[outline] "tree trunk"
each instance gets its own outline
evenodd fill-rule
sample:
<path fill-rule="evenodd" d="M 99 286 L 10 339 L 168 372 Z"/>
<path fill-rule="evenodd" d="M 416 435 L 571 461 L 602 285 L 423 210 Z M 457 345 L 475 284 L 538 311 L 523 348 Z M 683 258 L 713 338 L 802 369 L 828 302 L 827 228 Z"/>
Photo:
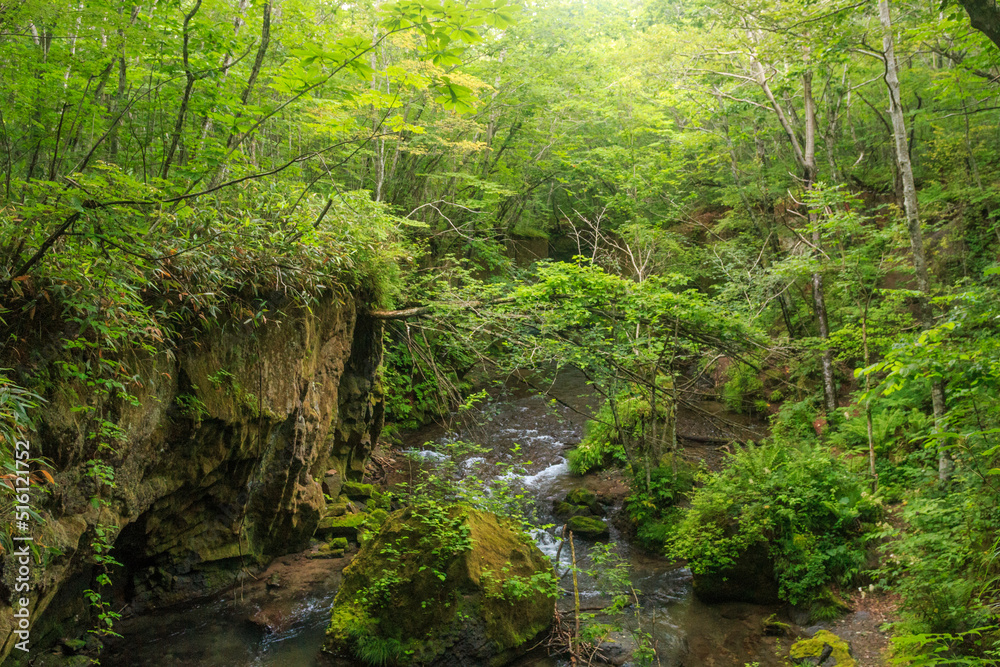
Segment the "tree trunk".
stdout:
<path fill-rule="evenodd" d="M 996 45 L 1000 48 L 1000 8 L 996 0 L 959 0 L 960 4 L 965 8 L 970 18 L 972 27 L 982 32 Z"/>
<path fill-rule="evenodd" d="M 200 9 L 202 0 L 196 0 L 195 4 L 189 13 L 185 16 L 183 24 L 183 47 L 182 56 L 186 80 L 185 88 L 182 96 L 169 146 L 164 157 L 159 178 L 166 179 L 174 155 L 181 139 L 186 114 L 193 90 L 194 85 L 198 78 L 191 69 L 189 57 L 190 29 L 190 22 Z"/>
<path fill-rule="evenodd" d="M 825 404 L 827 414 L 832 415 L 837 406 L 837 400 L 833 374 L 832 351 L 829 346 L 829 325 L 825 303 L 822 274 L 818 271 L 812 274 L 812 283 L 814 310 L 817 320 L 820 337 L 825 343 L 821 361 Z M 815 153 L 816 143 L 816 110 L 812 92 L 812 70 L 806 70 L 803 75 L 804 120 L 805 130 L 802 170 L 805 189 L 810 191 L 814 186 L 818 172 Z M 822 241 L 816 213 L 809 213 L 809 219 L 812 230 L 812 240 L 815 247 L 820 249 Z"/>
<path fill-rule="evenodd" d="M 879 16 L 883 29 L 883 45 L 886 62 L 885 80 L 890 100 L 890 116 L 892 124 L 896 157 L 903 184 L 903 197 L 918 292 L 923 294 L 918 303 L 919 315 L 924 330 L 933 327 L 933 317 L 928 299 L 930 287 L 919 217 L 919 211 L 901 101 L 897 59 L 895 58 L 889 0 L 879 0 Z M 931 389 L 935 432 L 943 432 L 946 407 L 943 381 L 935 381 Z M 952 469 L 952 461 L 946 449 L 939 444 L 938 457 L 939 481 L 946 481 Z M 992 0 L 987 4 L 996 6 Z"/>
<path fill-rule="evenodd" d="M 755 54 L 751 54 L 751 65 L 754 76 L 777 116 L 791 144 L 794 156 L 803 174 L 804 187 L 807 191 L 813 187 L 817 174 L 815 155 L 816 125 L 816 111 L 811 89 L 812 79 L 812 71 L 807 69 L 803 76 L 804 116 L 805 131 L 804 146 L 799 141 L 793 126 L 769 86 L 764 68 Z M 812 279 L 814 309 L 818 324 L 820 336 L 827 345 L 829 330 L 823 292 L 822 274 L 814 273 Z M 823 382 L 825 405 L 828 413 L 832 413 L 836 408 L 836 393 L 833 379 L 832 350 L 826 348 L 822 356 Z M 814 216 L 810 214 L 810 221 L 813 228 L 814 246 L 819 247 L 817 242 L 819 234 Z M 804 55 L 804 60 L 808 61 L 808 51 Z"/>

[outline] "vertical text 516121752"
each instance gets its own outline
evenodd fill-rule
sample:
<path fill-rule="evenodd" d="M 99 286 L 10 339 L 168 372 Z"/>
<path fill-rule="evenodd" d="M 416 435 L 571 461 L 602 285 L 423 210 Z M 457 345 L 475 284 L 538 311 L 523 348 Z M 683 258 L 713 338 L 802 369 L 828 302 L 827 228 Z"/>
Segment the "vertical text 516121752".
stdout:
<path fill-rule="evenodd" d="M 16 649 L 27 652 L 29 648 L 31 617 L 30 612 L 31 572 L 31 551 L 29 544 L 32 540 L 30 521 L 30 445 L 29 441 L 17 441 L 15 449 L 16 473 L 14 478 L 15 494 L 15 529 L 13 539 L 17 544 L 12 554 L 15 572 L 15 585 L 11 603 L 14 609 L 15 625 L 14 631 L 20 641 L 15 644 Z"/>

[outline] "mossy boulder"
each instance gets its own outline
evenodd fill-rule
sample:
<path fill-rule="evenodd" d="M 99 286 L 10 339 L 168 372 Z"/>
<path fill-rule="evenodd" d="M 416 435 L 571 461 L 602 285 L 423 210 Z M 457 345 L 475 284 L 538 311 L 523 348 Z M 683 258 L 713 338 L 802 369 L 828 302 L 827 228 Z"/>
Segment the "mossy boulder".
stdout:
<path fill-rule="evenodd" d="M 532 640 L 548 629 L 552 619 L 555 581 L 549 560 L 533 543 L 510 524 L 494 515 L 469 508 L 436 506 L 430 510 L 409 508 L 392 513 L 377 533 L 370 538 L 344 572 L 344 580 L 335 598 L 324 651 L 365 664 L 418 665 L 441 667 L 476 665 L 499 667 L 525 651 Z"/>
<path fill-rule="evenodd" d="M 358 513 L 327 517 L 320 521 L 315 534 L 318 539 L 325 539 L 333 537 L 343 537 L 353 540 L 357 540 L 358 532 L 368 517 L 366 513 Z"/>
<path fill-rule="evenodd" d="M 604 514 L 603 508 L 598 500 L 597 496 L 591 491 L 585 488 L 576 488 L 566 495 L 565 502 L 578 507 L 587 507 L 592 515 L 599 516 Z"/>
<path fill-rule="evenodd" d="M 348 510 L 348 503 L 331 503 L 326 506 L 326 516 L 333 517 L 337 517 L 345 515 Z"/>
<path fill-rule="evenodd" d="M 588 540 L 597 540 L 609 537 L 609 529 L 606 523 L 600 518 L 589 516 L 572 516 L 567 523 L 568 528 L 577 538 Z"/>
<path fill-rule="evenodd" d="M 693 589 L 698 598 L 707 603 L 736 602 L 747 602 L 757 604 L 774 604 L 779 602 L 779 587 L 775 573 L 773 560 L 770 555 L 766 543 L 760 542 L 750 546 L 739 555 L 731 566 L 693 574 Z"/>
<path fill-rule="evenodd" d="M 794 665 L 802 665 L 830 667 L 857 667 L 857 663 L 851 654 L 850 647 L 848 643 L 836 635 L 826 630 L 819 630 L 812 638 L 801 640 L 792 645 L 789 656 Z"/>
<path fill-rule="evenodd" d="M 592 514 L 591 510 L 587 506 L 579 505 L 575 505 L 565 501 L 556 504 L 554 510 L 555 515 L 561 518 L 567 518 L 575 516 L 591 516 Z"/>
<path fill-rule="evenodd" d="M 374 494 L 374 486 L 370 484 L 364 484 L 352 481 L 344 481 L 340 489 L 342 494 L 347 496 L 350 500 L 367 500 Z"/>
<path fill-rule="evenodd" d="M 340 558 L 344 556 L 347 547 L 337 547 L 335 547 L 332 542 L 321 545 L 317 551 L 308 555 L 308 557 L 321 559 L 332 558 Z M 335 538 L 338 539 L 345 539 L 343 538 Z"/>

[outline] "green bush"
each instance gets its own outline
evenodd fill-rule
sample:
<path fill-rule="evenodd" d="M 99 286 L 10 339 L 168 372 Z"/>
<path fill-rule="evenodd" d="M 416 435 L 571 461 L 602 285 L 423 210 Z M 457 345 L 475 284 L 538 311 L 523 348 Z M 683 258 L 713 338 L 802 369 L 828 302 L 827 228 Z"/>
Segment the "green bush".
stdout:
<path fill-rule="evenodd" d="M 879 492 L 888 503 L 900 500 L 907 489 L 923 481 L 914 478 L 933 455 L 918 443 L 928 433 L 933 420 L 916 408 L 888 407 L 877 405 L 873 410 L 873 436 Z M 867 472 L 868 440 L 866 419 L 863 412 L 841 422 L 828 436 L 828 443 L 845 451 L 859 454 L 857 462 Z"/>
<path fill-rule="evenodd" d="M 996 545 L 991 543 L 1000 525 L 1000 512 L 971 488 L 966 493 L 943 495 L 931 494 L 911 495 L 901 509 L 907 528 L 883 547 L 882 584 L 889 585 L 903 597 L 903 621 L 898 628 L 905 633 L 962 633 L 990 624 L 993 614 L 989 604 L 997 577 L 983 577 L 995 568 Z"/>
<path fill-rule="evenodd" d="M 568 454 L 569 467 L 574 473 L 579 474 L 614 466 L 624 466 L 629 464 L 625 449 L 626 443 L 631 446 L 651 432 L 652 410 L 650 403 L 645 397 L 633 394 L 621 394 L 616 401 L 617 424 L 612 406 L 607 402 L 602 405 L 594 419 L 587 422 L 584 437 L 579 446 Z M 660 434 L 666 434 L 669 427 L 669 404 L 663 399 L 657 406 L 657 416 Z"/>
<path fill-rule="evenodd" d="M 772 434 L 775 439 L 790 442 L 813 442 L 817 440 L 814 424 L 819 415 L 815 399 L 807 399 L 802 401 L 786 402 L 782 404 L 777 415 L 772 420 Z"/>
<path fill-rule="evenodd" d="M 626 508 L 633 523 L 636 527 L 637 538 L 641 545 L 653 551 L 660 551 L 671 538 L 677 524 L 681 517 L 681 511 L 675 506 L 694 486 L 694 471 L 686 465 L 681 465 L 675 470 L 668 466 L 660 466 L 651 471 L 649 489 L 646 488 L 645 479 L 634 479 L 631 485 L 632 492 L 626 499 Z"/>
<path fill-rule="evenodd" d="M 668 549 L 672 556 L 687 559 L 692 570 L 703 573 L 731 566 L 746 548 L 764 541 L 773 560 L 782 598 L 796 604 L 814 601 L 827 583 L 846 584 L 860 572 L 866 557 L 867 529 L 880 513 L 881 503 L 864 489 L 863 480 L 850 472 L 843 462 L 820 447 L 804 445 L 798 447 L 772 442 L 763 445 L 738 448 L 722 471 L 703 477 L 704 485 L 693 492 L 690 509 L 686 510 Z"/>
<path fill-rule="evenodd" d="M 766 411 L 768 405 L 764 395 L 764 384 L 758 371 L 748 365 L 740 363 L 732 363 L 727 370 L 728 378 L 722 389 L 722 399 L 729 410 L 746 414 L 753 414 Z"/>

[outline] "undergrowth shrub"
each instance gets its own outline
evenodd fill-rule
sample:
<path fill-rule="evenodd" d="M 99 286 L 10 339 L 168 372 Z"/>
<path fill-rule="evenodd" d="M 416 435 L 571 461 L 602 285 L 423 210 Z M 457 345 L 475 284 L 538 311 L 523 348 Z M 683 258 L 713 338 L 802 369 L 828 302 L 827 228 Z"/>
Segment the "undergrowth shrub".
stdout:
<path fill-rule="evenodd" d="M 864 489 L 864 480 L 851 473 L 842 461 L 821 447 L 772 441 L 762 445 L 737 448 L 721 472 L 701 476 L 702 486 L 695 490 L 667 550 L 672 556 L 687 559 L 693 572 L 706 573 L 732 566 L 743 551 L 756 543 L 766 543 L 774 564 L 782 598 L 796 604 L 816 601 L 827 583 L 847 584 L 860 573 L 865 562 L 868 531 L 881 512 L 881 503 Z"/>
<path fill-rule="evenodd" d="M 631 486 L 632 491 L 626 499 L 626 508 L 633 523 L 636 527 L 636 536 L 642 547 L 658 552 L 670 540 L 681 517 L 681 511 L 676 505 L 694 486 L 695 471 L 681 461 L 675 469 L 669 466 L 661 466 L 652 470 L 650 476 L 650 485 L 647 490 L 644 476 L 633 480 Z"/>
<path fill-rule="evenodd" d="M 919 472 L 933 457 L 933 453 L 925 448 L 921 442 L 931 429 L 932 419 L 918 409 L 896 404 L 887 407 L 884 402 L 872 409 L 872 429 L 879 494 L 888 502 L 896 502 L 902 498 L 907 489 L 922 483 Z M 828 443 L 847 453 L 853 453 L 859 461 L 859 473 L 868 474 L 868 439 L 866 419 L 863 410 L 842 421 L 828 436 Z"/>
<path fill-rule="evenodd" d="M 817 438 L 814 424 L 819 415 L 816 397 L 798 401 L 787 401 L 781 405 L 777 414 L 772 420 L 772 435 L 775 439 L 790 442 L 815 442 Z"/>
<path fill-rule="evenodd" d="M 459 399 L 472 388 L 461 377 L 474 361 L 469 354 L 459 347 L 442 344 L 439 340 L 407 341 L 401 336 L 387 335 L 384 351 L 383 382 L 386 399 L 386 418 L 393 428 L 407 430 L 415 429 L 447 415 L 456 405 Z"/>
<path fill-rule="evenodd" d="M 996 501 L 996 491 L 979 478 L 971 475 L 956 482 L 950 492 L 926 485 L 922 491 L 909 493 L 900 510 L 901 528 L 886 526 L 882 536 L 890 538 L 882 547 L 883 559 L 879 570 L 880 584 L 900 594 L 900 621 L 895 624 L 894 652 L 899 664 L 930 665 L 993 665 L 1000 656 L 1000 635 L 996 604 L 1000 587 L 1000 541 L 995 537 L 1000 531 L 1000 513 Z"/>
<path fill-rule="evenodd" d="M 729 410 L 746 414 L 752 414 L 766 411 L 768 405 L 764 395 L 764 383 L 758 371 L 745 363 L 731 363 L 726 371 L 727 379 L 722 389 L 721 396 L 723 401 Z"/>
<path fill-rule="evenodd" d="M 644 396 L 633 394 L 624 394 L 619 396 L 613 409 L 609 402 L 603 404 L 594 418 L 586 423 L 584 436 L 581 442 L 568 456 L 569 467 L 577 475 L 609 467 L 625 466 L 629 463 L 625 446 L 634 451 L 638 449 L 634 444 L 652 436 L 653 411 L 649 400 Z M 670 410 L 667 400 L 661 400 L 656 407 L 659 438 L 664 441 L 669 428 Z"/>

